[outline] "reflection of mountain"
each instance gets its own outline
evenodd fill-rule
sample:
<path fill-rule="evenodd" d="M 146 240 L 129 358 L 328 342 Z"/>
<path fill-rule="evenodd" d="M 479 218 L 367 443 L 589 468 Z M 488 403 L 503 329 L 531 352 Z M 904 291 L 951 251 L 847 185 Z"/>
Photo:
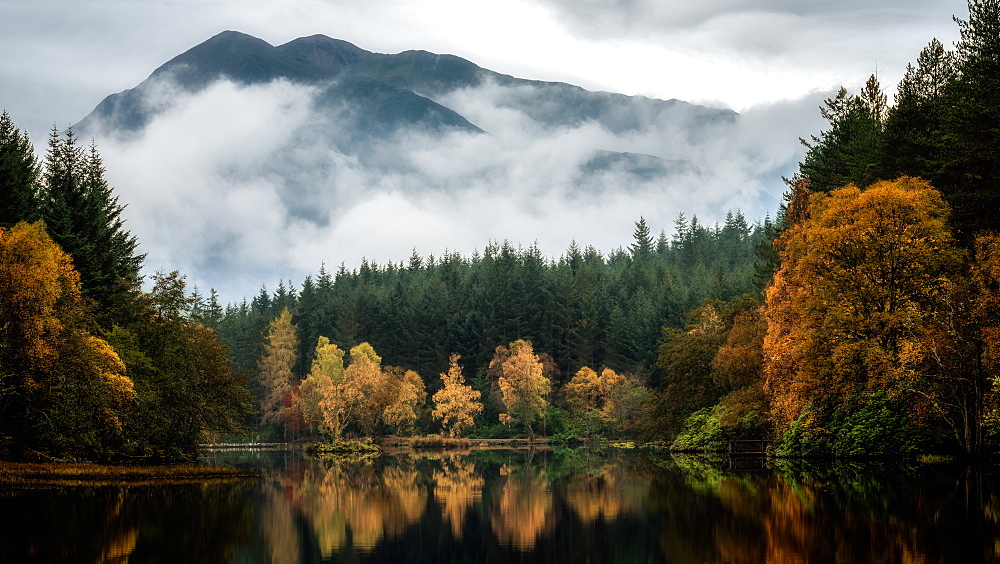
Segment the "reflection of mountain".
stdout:
<path fill-rule="evenodd" d="M 368 139 L 385 137 L 401 130 L 414 128 L 434 132 L 459 131 L 474 133 L 483 131 L 457 109 L 448 106 L 453 94 L 467 90 L 495 86 L 497 108 L 519 112 L 542 128 L 573 128 L 590 122 L 614 134 L 671 126 L 694 136 L 706 125 L 730 121 L 736 116 L 732 111 L 712 109 L 677 101 L 589 91 L 573 85 L 520 79 L 490 71 L 458 57 L 413 50 L 391 55 L 368 52 L 346 42 L 319 35 L 304 37 L 276 47 L 240 32 L 225 31 L 167 62 L 136 87 L 107 97 L 75 127 L 78 131 L 128 137 L 142 131 L 153 119 L 171 108 L 180 96 L 201 92 L 222 78 L 243 86 L 259 85 L 281 80 L 316 88 L 312 110 L 318 117 L 335 118 L 339 151 L 359 151 Z M 596 156 L 584 168 L 598 170 L 623 164 L 640 175 L 671 173 L 676 163 L 650 161 L 646 154 L 627 158 L 623 152 Z"/>

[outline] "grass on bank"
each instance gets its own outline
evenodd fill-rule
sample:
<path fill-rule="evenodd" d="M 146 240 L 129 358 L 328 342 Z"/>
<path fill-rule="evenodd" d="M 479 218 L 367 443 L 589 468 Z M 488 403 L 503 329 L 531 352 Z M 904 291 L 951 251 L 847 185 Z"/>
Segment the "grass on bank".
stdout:
<path fill-rule="evenodd" d="M 151 466 L 117 465 L 102 465 L 90 463 L 25 463 L 0 461 L 0 487 L 59 485 L 147 484 L 236 478 L 257 476 L 256 473 L 241 469 L 190 464 Z"/>

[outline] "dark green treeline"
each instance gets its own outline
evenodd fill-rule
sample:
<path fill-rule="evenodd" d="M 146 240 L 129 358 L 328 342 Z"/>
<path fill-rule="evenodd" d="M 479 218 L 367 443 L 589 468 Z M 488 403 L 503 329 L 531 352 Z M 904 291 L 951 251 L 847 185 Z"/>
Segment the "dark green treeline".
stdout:
<path fill-rule="evenodd" d="M 357 270 L 330 272 L 324 268 L 297 288 L 281 282 L 273 293 L 263 289 L 255 298 L 221 309 L 214 294 L 197 302 L 195 310 L 227 343 L 236 366 L 248 372 L 256 368 L 267 323 L 288 306 L 295 322 L 301 349 L 296 374 L 306 375 L 318 337 L 324 336 L 346 348 L 368 341 L 388 364 L 416 370 L 432 388 L 438 373 L 446 371 L 449 353 L 461 354 L 470 376 L 484 372 L 497 347 L 517 339 L 531 340 L 535 350 L 551 356 L 565 381 L 582 366 L 607 366 L 645 378 L 650 385 L 658 384 L 658 375 L 651 369 L 663 327 L 683 327 L 685 314 L 708 299 L 726 299 L 761 290 L 756 265 L 758 247 L 767 246 L 772 223 L 749 224 L 741 213 L 730 213 L 722 225 L 707 226 L 679 215 L 672 238 L 652 236 L 644 219 L 637 221 L 631 246 L 604 255 L 592 247 L 581 249 L 575 243 L 557 260 L 545 258 L 537 247 L 517 248 L 506 242 L 493 244 L 467 258 L 455 252 L 421 258 L 415 251 L 408 262 L 381 266 L 363 262 Z"/>

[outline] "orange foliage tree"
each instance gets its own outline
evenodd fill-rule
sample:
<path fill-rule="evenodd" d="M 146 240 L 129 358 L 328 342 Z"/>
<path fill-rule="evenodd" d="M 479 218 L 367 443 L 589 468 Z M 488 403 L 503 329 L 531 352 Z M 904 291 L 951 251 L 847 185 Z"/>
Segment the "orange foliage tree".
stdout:
<path fill-rule="evenodd" d="M 922 343 L 925 353 L 923 385 L 915 389 L 929 412 L 940 419 L 951 432 L 960 448 L 967 454 L 979 454 L 986 448 L 987 424 L 998 421 L 1000 405 L 996 383 L 1000 375 L 1000 235 L 984 234 L 976 238 L 967 275 L 959 278 L 942 292 L 942 306 L 935 315 Z"/>
<path fill-rule="evenodd" d="M 938 303 L 938 298 L 961 258 L 946 223 L 949 211 L 940 194 L 923 180 L 907 177 L 875 184 L 863 191 L 853 186 L 811 195 L 807 217 L 790 227 L 776 242 L 782 263 L 766 293 L 768 330 L 764 340 L 765 390 L 769 395 L 778 432 L 787 429 L 811 401 L 831 402 L 850 397 L 862 398 L 882 394 L 893 397 L 916 386 L 916 367 L 923 355 L 919 339 Z"/>
<path fill-rule="evenodd" d="M 30 224 L 22 222 L 9 229 L 0 228 L 0 415 L 0 450 L 17 457 L 23 449 L 77 454 L 105 458 L 122 445 L 120 413 L 137 397 L 133 383 L 125 374 L 125 365 L 105 340 L 91 334 L 87 329 L 90 323 L 81 297 L 79 277 L 73 268 L 71 258 L 52 241 L 41 222 Z"/>

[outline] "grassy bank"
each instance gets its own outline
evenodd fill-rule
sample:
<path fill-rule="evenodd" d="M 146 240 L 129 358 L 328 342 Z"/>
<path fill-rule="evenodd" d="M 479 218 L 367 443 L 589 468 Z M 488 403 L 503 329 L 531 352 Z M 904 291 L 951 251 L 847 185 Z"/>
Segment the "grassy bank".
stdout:
<path fill-rule="evenodd" d="M 156 466 L 104 465 L 88 463 L 34 463 L 0 462 L 0 487 L 22 487 L 54 485 L 149 484 L 238 478 L 255 476 L 255 473 L 240 469 L 189 464 Z"/>

